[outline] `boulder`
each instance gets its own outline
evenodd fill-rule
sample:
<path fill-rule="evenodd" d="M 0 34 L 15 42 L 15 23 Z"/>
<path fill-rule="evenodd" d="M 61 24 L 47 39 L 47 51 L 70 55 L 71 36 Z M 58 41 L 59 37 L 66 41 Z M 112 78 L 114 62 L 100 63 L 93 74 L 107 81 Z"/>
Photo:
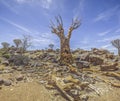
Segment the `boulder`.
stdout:
<path fill-rule="evenodd" d="M 78 61 L 80 62 L 76 62 L 76 66 L 80 69 L 85 68 L 89 68 L 90 67 L 90 63 L 86 61 Z"/>
<path fill-rule="evenodd" d="M 90 55 L 89 58 L 89 62 L 90 62 L 94 65 L 99 65 L 103 64 L 104 61 L 100 56 L 96 55 Z"/>

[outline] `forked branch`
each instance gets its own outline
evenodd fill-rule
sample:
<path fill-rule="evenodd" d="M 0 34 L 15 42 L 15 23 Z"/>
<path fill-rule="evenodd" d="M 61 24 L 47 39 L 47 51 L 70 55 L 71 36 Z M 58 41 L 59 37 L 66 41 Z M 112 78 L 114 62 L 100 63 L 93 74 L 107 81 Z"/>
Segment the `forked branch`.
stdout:
<path fill-rule="evenodd" d="M 81 21 L 77 18 L 73 19 L 72 18 L 72 23 L 69 29 L 67 38 L 70 39 L 71 35 L 73 30 L 77 29 L 81 24 Z"/>

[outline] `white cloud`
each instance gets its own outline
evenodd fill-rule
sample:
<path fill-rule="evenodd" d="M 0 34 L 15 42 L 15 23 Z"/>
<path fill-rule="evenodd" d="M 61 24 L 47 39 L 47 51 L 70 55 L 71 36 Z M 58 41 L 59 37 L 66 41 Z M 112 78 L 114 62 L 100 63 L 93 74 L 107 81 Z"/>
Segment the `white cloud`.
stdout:
<path fill-rule="evenodd" d="M 106 21 L 104 20 L 109 20 L 109 18 L 116 14 L 117 14 L 118 10 L 120 7 L 120 6 L 115 6 L 115 7 L 107 10 L 103 12 L 98 15 L 97 16 L 94 20 L 94 22 L 101 21 L 101 20 Z"/>
<path fill-rule="evenodd" d="M 109 30 L 96 34 L 99 36 L 104 36 L 112 31 L 110 30 Z"/>

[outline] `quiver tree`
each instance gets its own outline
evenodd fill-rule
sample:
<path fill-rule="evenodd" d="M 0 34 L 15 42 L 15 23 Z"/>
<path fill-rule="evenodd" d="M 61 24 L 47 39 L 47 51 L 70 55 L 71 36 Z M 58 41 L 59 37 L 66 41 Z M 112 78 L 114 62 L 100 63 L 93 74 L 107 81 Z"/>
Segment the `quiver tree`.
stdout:
<path fill-rule="evenodd" d="M 8 49 L 10 45 L 10 44 L 6 42 L 2 42 L 1 45 L 2 45 L 4 49 Z"/>
<path fill-rule="evenodd" d="M 116 40 L 111 41 L 112 45 L 118 49 L 118 54 L 120 57 L 120 39 L 116 39 Z"/>
<path fill-rule="evenodd" d="M 55 34 L 59 37 L 60 41 L 60 63 L 65 64 L 67 63 L 72 64 L 73 62 L 72 55 L 70 49 L 70 43 L 69 45 L 71 36 L 73 30 L 77 29 L 81 24 L 80 20 L 76 19 L 78 18 L 72 20 L 72 23 L 69 28 L 67 36 L 66 37 L 64 33 L 63 22 L 61 16 L 57 16 L 56 18 L 55 16 L 56 22 L 56 24 L 54 24 L 51 20 L 50 29 L 51 27 L 51 32 Z"/>
<path fill-rule="evenodd" d="M 22 43 L 21 39 L 14 39 L 13 41 L 15 44 L 17 49 L 21 44 Z"/>

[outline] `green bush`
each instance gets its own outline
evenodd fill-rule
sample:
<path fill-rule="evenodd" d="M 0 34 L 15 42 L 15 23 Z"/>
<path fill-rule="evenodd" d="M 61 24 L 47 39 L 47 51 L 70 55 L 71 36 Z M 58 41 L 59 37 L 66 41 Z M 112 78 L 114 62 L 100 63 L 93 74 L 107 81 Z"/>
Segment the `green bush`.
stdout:
<path fill-rule="evenodd" d="M 10 54 L 4 54 L 1 56 L 7 59 L 8 59 L 10 58 Z"/>

